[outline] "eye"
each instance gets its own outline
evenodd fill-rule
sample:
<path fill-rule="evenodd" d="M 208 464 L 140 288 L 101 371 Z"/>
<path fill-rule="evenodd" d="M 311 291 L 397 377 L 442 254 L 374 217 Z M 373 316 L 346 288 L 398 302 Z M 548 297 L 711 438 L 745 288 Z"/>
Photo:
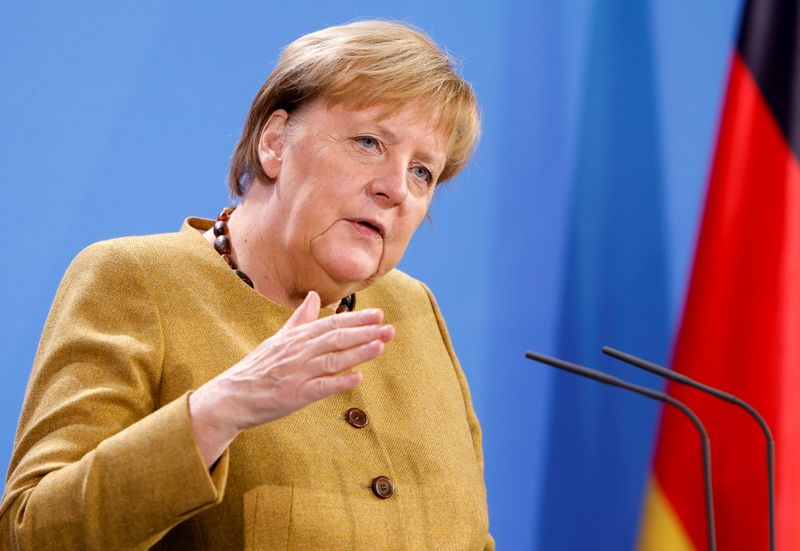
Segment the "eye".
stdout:
<path fill-rule="evenodd" d="M 428 169 L 420 165 L 412 167 L 412 171 L 415 177 L 429 184 L 433 182 L 433 175 Z"/>
<path fill-rule="evenodd" d="M 368 150 L 375 150 L 379 149 L 380 143 L 376 138 L 369 136 L 360 136 L 355 138 L 356 142 L 357 142 L 363 147 Z"/>

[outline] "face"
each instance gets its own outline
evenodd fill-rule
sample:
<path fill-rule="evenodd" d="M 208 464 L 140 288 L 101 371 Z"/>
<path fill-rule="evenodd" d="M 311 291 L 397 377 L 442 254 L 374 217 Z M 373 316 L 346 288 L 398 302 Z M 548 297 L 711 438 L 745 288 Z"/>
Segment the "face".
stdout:
<path fill-rule="evenodd" d="M 273 206 L 269 216 L 276 216 L 284 252 L 292 261 L 292 268 L 309 288 L 314 288 L 320 276 L 349 291 L 364 287 L 392 269 L 399 261 L 413 233 L 425 217 L 446 159 L 445 138 L 433 125 L 428 111 L 415 103 L 388 115 L 381 105 L 359 110 L 341 104 L 329 107 L 322 101 L 315 101 L 290 117 L 280 110 L 272 116 L 265 127 L 260 144 L 260 155 L 265 172 L 274 178 Z"/>

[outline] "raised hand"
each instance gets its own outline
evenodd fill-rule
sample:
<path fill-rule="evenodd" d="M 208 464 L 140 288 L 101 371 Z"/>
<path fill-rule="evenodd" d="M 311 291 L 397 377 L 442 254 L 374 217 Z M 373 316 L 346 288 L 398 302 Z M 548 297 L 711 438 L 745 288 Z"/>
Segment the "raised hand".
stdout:
<path fill-rule="evenodd" d="M 195 437 L 206 464 L 211 466 L 240 431 L 283 417 L 319 399 L 354 388 L 362 379 L 362 373 L 345 371 L 378 356 L 383 350 L 384 344 L 394 337 L 394 327 L 381 324 L 383 313 L 377 309 L 348 312 L 319 319 L 320 299 L 312 290 L 278 333 L 265 340 L 239 362 L 202 386 L 190 396 L 190 409 Z"/>

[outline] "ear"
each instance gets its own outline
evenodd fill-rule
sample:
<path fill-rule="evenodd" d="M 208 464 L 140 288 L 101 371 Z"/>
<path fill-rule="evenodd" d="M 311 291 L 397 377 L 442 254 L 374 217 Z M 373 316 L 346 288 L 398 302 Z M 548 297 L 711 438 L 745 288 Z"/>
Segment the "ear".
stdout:
<path fill-rule="evenodd" d="M 288 114 L 284 109 L 278 109 L 272 113 L 263 127 L 259 141 L 258 150 L 259 160 L 266 175 L 273 179 L 277 177 L 280 171 L 287 134 L 288 128 L 287 126 Z"/>

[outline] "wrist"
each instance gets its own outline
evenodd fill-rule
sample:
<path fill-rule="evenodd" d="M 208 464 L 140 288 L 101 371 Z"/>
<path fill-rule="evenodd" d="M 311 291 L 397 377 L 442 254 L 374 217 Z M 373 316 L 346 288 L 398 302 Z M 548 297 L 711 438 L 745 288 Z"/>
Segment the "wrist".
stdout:
<path fill-rule="evenodd" d="M 228 410 L 223 404 L 222 396 L 207 384 L 194 391 L 189 397 L 189 405 L 190 417 L 195 441 L 208 468 L 217 460 L 241 431 L 229 419 Z"/>

